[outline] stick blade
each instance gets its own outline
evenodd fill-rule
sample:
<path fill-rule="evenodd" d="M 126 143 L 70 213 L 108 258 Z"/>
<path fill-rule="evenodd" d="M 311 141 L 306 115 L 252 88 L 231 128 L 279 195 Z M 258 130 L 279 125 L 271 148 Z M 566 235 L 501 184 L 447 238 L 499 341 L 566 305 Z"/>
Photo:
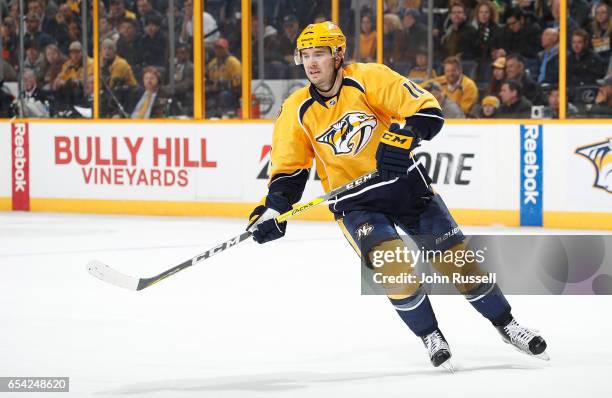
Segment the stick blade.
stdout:
<path fill-rule="evenodd" d="M 87 265 L 88 272 L 93 276 L 107 283 L 130 290 L 134 291 L 138 290 L 139 279 L 131 276 L 126 275 L 117 271 L 105 264 L 97 260 L 92 260 Z"/>

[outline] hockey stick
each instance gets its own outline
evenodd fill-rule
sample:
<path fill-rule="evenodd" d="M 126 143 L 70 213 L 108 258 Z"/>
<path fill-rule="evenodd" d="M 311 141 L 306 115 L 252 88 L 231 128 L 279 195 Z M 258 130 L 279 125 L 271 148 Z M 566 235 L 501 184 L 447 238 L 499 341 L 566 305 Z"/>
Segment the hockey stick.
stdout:
<path fill-rule="evenodd" d="M 253 233 L 246 231 L 194 257 L 155 276 L 148 278 L 139 278 L 126 275 L 97 260 L 90 261 L 87 265 L 87 269 L 90 274 L 105 282 L 131 290 L 138 291 L 146 288 L 174 274 L 224 251 L 248 239 Z M 291 210 L 276 217 L 277 221 L 282 222 L 287 220 L 292 217 L 302 213 L 319 204 L 361 185 L 377 176 L 379 172 L 375 171 L 364 175 L 352 181 L 306 203 L 296 206 Z"/>

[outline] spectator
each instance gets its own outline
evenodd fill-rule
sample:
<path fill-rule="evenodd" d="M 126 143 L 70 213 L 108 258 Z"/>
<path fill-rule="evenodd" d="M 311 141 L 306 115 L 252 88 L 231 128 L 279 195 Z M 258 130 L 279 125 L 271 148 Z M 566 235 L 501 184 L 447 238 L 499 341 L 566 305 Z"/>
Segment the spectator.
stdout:
<path fill-rule="evenodd" d="M 110 39 L 105 39 L 102 43 L 102 77 L 105 83 L 111 90 L 117 86 L 124 86 L 135 87 L 137 83 L 130 65 L 126 61 L 126 60 L 116 54 L 116 44 Z"/>
<path fill-rule="evenodd" d="M 82 58 L 83 56 L 82 46 L 80 42 L 76 41 L 69 45 L 69 59 L 64 63 L 60 72 L 53 84 L 53 89 L 58 90 L 69 84 L 80 85 L 81 90 L 83 86 L 83 62 Z M 91 79 L 93 76 L 93 60 L 88 57 L 87 60 L 87 80 Z"/>
<path fill-rule="evenodd" d="M 359 38 L 359 56 L 356 60 L 359 62 L 376 62 L 376 42 L 377 38 L 376 32 L 373 28 L 372 14 L 365 13 L 361 17 L 361 30 Z"/>
<path fill-rule="evenodd" d="M 484 93 L 488 96 L 498 96 L 501 88 L 502 83 L 506 80 L 506 57 L 499 57 L 491 64 L 492 70 L 492 76 L 489 83 L 486 88 Z"/>
<path fill-rule="evenodd" d="M 323 13 L 318 13 L 320 14 L 315 15 L 313 22 L 313 23 L 317 24 L 316 23 L 324 22 L 330 20 L 330 19 L 327 15 Z"/>
<path fill-rule="evenodd" d="M 589 19 L 589 6 L 590 0 L 589 0 L 588 4 L 586 0 L 572 0 L 567 3 L 568 10 L 567 11 L 567 15 L 572 15 L 572 17 L 576 22 L 580 26 L 586 26 Z"/>
<path fill-rule="evenodd" d="M 383 15 L 383 49 L 388 51 L 383 51 L 384 63 L 387 64 L 391 64 L 394 62 L 393 49 L 397 48 L 401 45 L 402 35 L 401 28 L 402 30 L 402 25 L 398 15 L 388 13 Z"/>
<path fill-rule="evenodd" d="M 26 32 L 24 36 L 26 40 L 29 40 L 36 43 L 39 48 L 44 48 L 48 45 L 54 43 L 55 41 L 50 35 L 40 30 L 40 18 L 37 14 L 33 13 L 29 13 L 26 18 Z"/>
<path fill-rule="evenodd" d="M 594 10 L 594 20 L 591 22 L 589 32 L 591 36 L 591 41 L 593 49 L 602 59 L 607 60 L 612 54 L 611 48 L 612 34 L 612 19 L 610 16 L 610 5 L 603 3 L 599 3 Z"/>
<path fill-rule="evenodd" d="M 23 103 L 18 103 L 22 110 L 23 117 L 49 117 L 48 100 L 45 94 L 37 87 L 37 78 L 35 72 L 30 69 L 24 69 L 22 76 L 23 92 Z"/>
<path fill-rule="evenodd" d="M 10 118 L 15 116 L 15 110 L 14 106 L 15 98 L 4 84 L 4 82 L 0 80 L 0 118 Z M 0 63 L 5 64 L 6 62 L 5 60 L 0 58 Z"/>
<path fill-rule="evenodd" d="M 242 18 L 240 2 L 232 0 L 226 5 L 226 13 L 221 15 L 219 18 L 219 31 L 224 32 L 224 37 L 229 43 L 230 52 L 235 53 L 240 53 L 242 41 L 241 38 L 241 32 Z M 214 41 L 212 46 L 214 54 Z M 211 48 L 209 44 L 207 44 L 207 48 Z"/>
<path fill-rule="evenodd" d="M 66 58 L 60 51 L 56 44 L 51 44 L 44 49 L 44 64 L 42 70 L 42 89 L 46 91 L 52 91 L 53 87 L 52 88 L 53 83 L 59 75 L 66 60 Z"/>
<path fill-rule="evenodd" d="M 542 34 L 541 43 L 543 50 L 538 53 L 539 67 L 539 73 L 537 79 L 537 84 L 548 83 L 553 84 L 558 81 L 559 69 L 559 58 L 558 56 L 559 48 L 558 44 L 559 34 L 557 30 L 552 28 L 546 28 Z"/>
<path fill-rule="evenodd" d="M 285 61 L 288 65 L 294 64 L 294 56 L 295 44 L 299 30 L 298 32 L 299 27 L 297 18 L 293 15 L 286 15 L 283 20 L 283 32 L 279 38 L 278 46 L 279 50 Z"/>
<path fill-rule="evenodd" d="M 429 79 L 436 78 L 437 76 L 436 70 L 432 68 L 431 72 L 431 76 L 428 76 L 428 53 L 426 48 L 420 47 L 416 53 L 416 66 L 411 69 L 407 77 L 417 83 L 421 83 L 422 82 Z"/>
<path fill-rule="evenodd" d="M 535 59 L 540 48 L 538 41 L 533 39 L 540 36 L 540 28 L 535 24 L 526 23 L 523 12 L 518 8 L 514 8 L 509 11 L 506 20 L 506 26 L 501 30 L 499 39 L 498 46 L 504 49 L 506 54 L 517 53 L 528 59 Z"/>
<path fill-rule="evenodd" d="M 19 38 L 17 32 L 15 21 L 12 17 L 5 17 L 2 25 L 0 28 L 0 34 L 2 38 L 3 49 L 2 54 L 2 58 L 6 60 L 11 66 L 15 67 L 19 64 L 18 57 Z"/>
<path fill-rule="evenodd" d="M 44 32 L 57 40 L 64 37 L 64 32 L 61 31 L 61 28 L 56 20 L 51 13 L 47 12 L 44 8 L 44 4 L 43 0 L 27 0 L 27 15 L 34 15 L 38 16 L 39 23 L 38 26 L 38 30 Z"/>
<path fill-rule="evenodd" d="M 168 59 L 167 38 L 165 34 L 161 29 L 161 19 L 158 15 L 152 14 L 148 14 L 146 20 L 146 24 L 144 28 L 145 33 L 141 38 L 138 45 L 138 56 L 135 63 L 144 66 L 154 66 L 166 68 Z"/>
<path fill-rule="evenodd" d="M 491 73 L 489 66 L 492 61 L 492 55 L 495 48 L 495 44 L 499 35 L 500 29 L 498 25 L 498 15 L 497 10 L 490 0 L 483 0 L 476 5 L 474 12 L 475 16 L 475 25 L 477 29 L 476 34 L 475 49 L 475 59 L 478 63 L 478 79 L 484 81 L 489 80 Z"/>
<path fill-rule="evenodd" d="M 264 52 L 265 76 L 262 76 L 259 71 L 259 55 L 258 48 L 260 37 L 259 30 L 258 17 L 255 13 L 252 18 L 251 32 L 252 34 L 252 68 L 253 78 L 258 79 L 283 79 L 285 75 L 285 67 L 283 58 L 280 53 L 278 46 L 277 30 L 272 26 L 267 24 L 265 18 L 264 21 L 263 46 Z"/>
<path fill-rule="evenodd" d="M 74 21 L 79 22 L 79 18 L 73 11 L 67 3 L 64 3 L 59 5 L 58 11 L 55 17 L 56 22 L 61 25 L 62 24 L 66 24 L 69 22 Z"/>
<path fill-rule="evenodd" d="M 6 60 L 2 59 L 0 59 L 0 82 L 13 82 L 17 81 L 17 74 L 15 70 Z"/>
<path fill-rule="evenodd" d="M 541 103 L 540 92 L 538 87 L 534 80 L 529 77 L 525 70 L 524 59 L 520 54 L 510 54 L 506 59 L 506 75 L 508 80 L 517 80 L 521 85 L 521 93 L 533 103 Z"/>
<path fill-rule="evenodd" d="M 593 116 L 611 118 L 612 116 L 612 75 L 608 75 L 603 79 L 599 79 L 597 82 L 600 86 L 596 97 L 594 105 L 589 112 L 592 117 Z"/>
<path fill-rule="evenodd" d="M 183 4 L 183 18 L 179 38 L 180 43 L 188 44 L 192 42 L 193 34 L 193 0 L 185 0 Z M 215 42 L 220 36 L 217 22 L 213 16 L 207 12 L 203 12 L 203 31 L 205 46 L 207 50 L 213 48 Z"/>
<path fill-rule="evenodd" d="M 438 83 L 434 82 L 430 82 L 424 88 L 431 93 L 435 97 L 439 104 L 441 108 L 444 118 L 453 119 L 461 119 L 465 118 L 465 114 L 456 102 L 446 96 L 441 87 Z"/>
<path fill-rule="evenodd" d="M 566 33 L 567 43 L 571 43 L 571 35 L 575 30 L 579 28 L 578 23 L 572 17 L 570 13 L 566 13 L 567 17 L 566 18 Z M 551 27 L 558 28 L 560 27 L 560 0 L 552 0 L 551 9 L 552 14 L 554 19 L 554 21 Z"/>
<path fill-rule="evenodd" d="M 58 113 L 63 113 L 67 115 L 73 113 L 73 106 L 82 102 L 84 94 L 83 48 L 80 42 L 76 41 L 69 45 L 69 58 L 64 64 L 59 74 L 53 83 L 52 87 L 54 98 L 54 111 Z M 88 81 L 93 79 L 93 60 L 87 56 L 86 61 L 87 68 L 86 72 Z"/>
<path fill-rule="evenodd" d="M 441 39 L 441 47 L 444 57 L 457 56 L 462 60 L 473 60 L 475 56 L 475 44 L 477 37 L 477 30 L 467 21 L 466 8 L 462 3 L 454 3 L 450 9 L 450 25 L 444 34 Z"/>
<path fill-rule="evenodd" d="M 24 44 L 26 56 L 24 60 L 24 69 L 28 69 L 31 70 L 39 81 L 42 81 L 42 72 L 44 64 L 44 56 L 40 52 L 38 47 L 35 42 L 29 41 Z"/>
<path fill-rule="evenodd" d="M 72 20 L 73 21 L 68 22 L 67 27 L 68 43 L 71 43 L 75 41 L 79 41 L 82 37 L 80 24 L 76 21 Z M 58 42 L 58 44 L 62 49 L 62 44 Z"/>
<path fill-rule="evenodd" d="M 536 13 L 536 1 L 532 0 L 516 0 L 516 7 L 522 11 L 524 18 L 526 24 L 533 25 L 537 25 L 541 29 L 540 19 Z M 553 16 L 549 16 L 550 18 Z"/>
<path fill-rule="evenodd" d="M 444 75 L 434 79 L 439 83 L 443 90 L 444 94 L 458 104 L 461 108 L 464 114 L 469 113 L 470 109 L 478 100 L 478 89 L 474 81 L 473 81 L 463 74 L 461 63 L 457 57 L 448 57 L 443 61 Z"/>
<path fill-rule="evenodd" d="M 11 0 L 8 4 L 8 16 L 12 18 L 15 22 L 19 20 L 19 9 L 20 5 L 19 0 Z M 27 12 L 27 7 L 26 10 Z"/>
<path fill-rule="evenodd" d="M 138 49 L 137 22 L 131 19 L 123 19 L 119 25 L 119 38 L 117 41 L 117 54 L 123 58 L 132 66 L 136 65 Z"/>
<path fill-rule="evenodd" d="M 99 35 L 101 40 L 103 41 L 107 39 L 111 39 L 116 44 L 120 36 L 118 31 L 110 25 L 109 21 L 107 17 L 101 17 L 99 20 L 99 27 L 100 31 Z"/>
<path fill-rule="evenodd" d="M 568 74 L 568 85 L 576 86 L 586 84 L 596 84 L 596 80 L 602 78 L 606 71 L 606 65 L 603 59 L 588 47 L 589 43 L 589 36 L 587 32 L 581 29 L 577 29 L 571 36 L 571 50 L 568 56 L 567 62 Z"/>
<path fill-rule="evenodd" d="M 215 43 L 218 38 L 220 38 L 220 34 L 217 23 L 215 19 L 210 13 L 204 12 L 203 17 L 203 28 L 204 40 L 206 48 L 213 48 Z"/>
<path fill-rule="evenodd" d="M 74 23 L 78 26 L 80 25 L 78 17 L 73 12 L 68 4 L 65 3 L 60 5 L 57 13 L 54 19 L 56 24 L 55 32 L 50 34 L 55 39 L 59 46 L 63 51 L 67 51 L 69 44 L 73 41 L 81 38 L 72 36 L 72 41 L 69 35 L 69 24 Z M 48 32 L 44 27 L 42 28 Z"/>
<path fill-rule="evenodd" d="M 74 111 L 70 113 L 67 117 L 82 118 L 82 117 L 91 118 L 92 116 L 94 97 L 93 99 L 94 87 L 94 83 L 93 79 L 88 80 L 85 88 L 83 97 L 77 102 L 73 105 L 76 105 Z M 84 112 L 76 107 L 76 106 L 87 109 Z M 103 111 L 101 108 L 102 115 L 106 116 Z M 102 94 L 99 98 L 103 98 Z"/>
<path fill-rule="evenodd" d="M 136 3 L 137 12 L 138 16 L 137 20 L 142 27 L 146 26 L 147 20 L 148 15 L 155 15 L 161 21 L 163 21 L 163 17 L 161 13 L 153 8 L 151 0 L 137 0 Z"/>
<path fill-rule="evenodd" d="M 500 92 L 501 104 L 498 115 L 499 118 L 530 118 L 532 103 L 522 95 L 522 88 L 520 82 L 514 80 L 510 80 L 503 83 Z"/>
<path fill-rule="evenodd" d="M 174 91 L 171 91 L 170 85 L 164 86 L 162 88 L 162 92 L 166 93 L 169 98 L 174 98 L 179 101 L 185 113 L 192 114 L 193 110 L 194 67 L 190 59 L 190 50 L 188 46 L 184 44 L 178 44 L 176 52 L 175 77 Z"/>
<path fill-rule="evenodd" d="M 497 113 L 500 106 L 500 102 L 498 98 L 494 96 L 485 96 L 480 105 L 473 107 L 471 112 L 469 116 L 472 118 L 485 119 L 497 118 Z"/>
<path fill-rule="evenodd" d="M 239 95 L 241 84 L 241 64 L 239 60 L 229 53 L 229 45 L 226 39 L 220 37 L 215 46 L 215 57 L 208 63 L 207 72 L 207 85 L 206 89 L 207 101 L 206 99 L 207 113 L 210 116 L 219 117 L 226 113 L 237 108 Z"/>
<path fill-rule="evenodd" d="M 125 19 L 130 19 L 136 21 L 136 15 L 132 12 L 125 9 L 124 0 L 110 0 L 108 14 L 109 20 L 113 28 L 117 28 L 120 23 Z"/>
<path fill-rule="evenodd" d="M 395 45 L 392 49 L 393 58 L 393 62 L 398 63 L 404 63 L 413 64 L 415 61 L 415 55 L 417 48 L 427 42 L 427 29 L 419 20 L 420 14 L 416 9 L 408 8 L 403 11 L 401 20 L 403 29 L 402 29 L 398 40 L 395 41 Z M 399 72 L 405 73 L 403 70 Z"/>
<path fill-rule="evenodd" d="M 559 92 L 558 85 L 552 85 L 546 96 L 547 100 L 547 106 L 543 112 L 546 118 L 559 118 Z M 568 101 L 567 103 L 566 114 L 567 117 L 575 117 L 578 113 L 578 109 L 573 104 Z"/>
<path fill-rule="evenodd" d="M 132 106 L 130 106 L 130 114 L 132 119 L 139 119 L 162 118 L 168 115 L 167 109 L 169 105 L 169 100 L 161 95 L 159 91 L 161 80 L 161 76 L 158 70 L 152 66 L 147 66 L 143 71 L 143 88 L 136 91 L 132 101 Z"/>

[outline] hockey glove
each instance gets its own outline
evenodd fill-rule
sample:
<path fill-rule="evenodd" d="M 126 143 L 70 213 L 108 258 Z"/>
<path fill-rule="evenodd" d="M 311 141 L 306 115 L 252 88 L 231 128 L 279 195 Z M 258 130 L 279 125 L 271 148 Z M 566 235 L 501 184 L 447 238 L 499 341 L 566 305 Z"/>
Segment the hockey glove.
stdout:
<path fill-rule="evenodd" d="M 283 237 L 285 234 L 287 221 L 279 223 L 275 218 L 279 215 L 288 211 L 292 208 L 287 199 L 279 194 L 269 194 L 266 198 L 265 205 L 257 206 L 251 214 L 249 218 L 249 223 L 246 230 L 252 232 L 254 240 L 261 244 Z"/>
<path fill-rule="evenodd" d="M 377 169 L 382 180 L 389 180 L 398 177 L 407 175 L 409 167 L 413 165 L 414 161 L 410 158 L 410 154 L 419 144 L 419 138 L 413 131 L 411 127 L 400 128 L 399 124 L 394 123 L 389 126 L 389 131 L 384 132 L 377 149 L 376 155 Z"/>

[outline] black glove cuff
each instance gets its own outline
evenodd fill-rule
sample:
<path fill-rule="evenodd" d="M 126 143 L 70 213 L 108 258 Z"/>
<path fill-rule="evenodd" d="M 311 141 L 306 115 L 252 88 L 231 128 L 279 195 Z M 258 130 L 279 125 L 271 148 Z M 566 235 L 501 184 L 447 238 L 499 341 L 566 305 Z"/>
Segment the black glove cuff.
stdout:
<path fill-rule="evenodd" d="M 279 193 L 271 193 L 267 195 L 265 203 L 265 207 L 275 210 L 281 214 L 291 210 L 292 206 L 287 198 Z"/>

